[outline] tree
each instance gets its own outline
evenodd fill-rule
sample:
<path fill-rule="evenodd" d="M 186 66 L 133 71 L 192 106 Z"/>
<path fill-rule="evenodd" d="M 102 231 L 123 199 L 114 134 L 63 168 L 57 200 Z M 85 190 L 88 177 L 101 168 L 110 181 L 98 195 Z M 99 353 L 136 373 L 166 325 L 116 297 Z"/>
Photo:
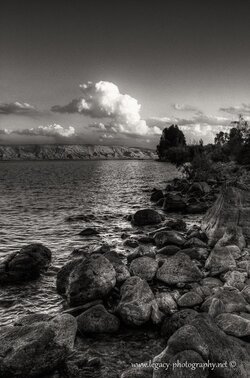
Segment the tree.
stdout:
<path fill-rule="evenodd" d="M 167 158 L 167 154 L 169 150 L 169 149 L 178 147 L 185 147 L 186 146 L 186 142 L 185 137 L 183 133 L 178 127 L 177 125 L 171 125 L 170 127 L 163 130 L 159 145 L 157 147 L 157 152 L 160 159 L 163 160 Z"/>
<path fill-rule="evenodd" d="M 222 146 L 226 144 L 228 142 L 229 138 L 229 134 L 226 132 L 221 131 L 217 134 L 216 135 L 214 141 L 216 145 Z"/>

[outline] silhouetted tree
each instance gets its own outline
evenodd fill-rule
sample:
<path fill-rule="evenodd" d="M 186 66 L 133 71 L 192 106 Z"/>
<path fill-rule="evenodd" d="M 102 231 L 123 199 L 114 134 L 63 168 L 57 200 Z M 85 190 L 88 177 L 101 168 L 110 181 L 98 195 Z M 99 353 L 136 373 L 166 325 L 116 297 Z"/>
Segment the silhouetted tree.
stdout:
<path fill-rule="evenodd" d="M 170 127 L 163 130 L 159 145 L 157 147 L 157 152 L 160 159 L 162 160 L 167 158 L 167 154 L 169 150 L 169 149 L 178 147 L 178 148 L 186 146 L 186 142 L 185 137 L 183 133 L 178 127 L 177 125 L 171 125 Z"/>

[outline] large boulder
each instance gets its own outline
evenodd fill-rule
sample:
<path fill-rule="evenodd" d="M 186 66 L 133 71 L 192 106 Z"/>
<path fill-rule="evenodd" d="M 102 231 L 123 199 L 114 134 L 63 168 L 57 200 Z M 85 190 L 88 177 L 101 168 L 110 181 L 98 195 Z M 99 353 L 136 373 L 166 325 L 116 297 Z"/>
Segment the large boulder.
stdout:
<path fill-rule="evenodd" d="M 171 230 L 169 231 L 164 231 L 156 232 L 155 236 L 154 234 L 154 239 L 155 243 L 158 248 L 161 248 L 167 245 L 171 245 L 182 246 L 185 242 L 185 238 L 177 231 Z"/>
<path fill-rule="evenodd" d="M 193 307 L 197 305 L 199 305 L 203 302 L 203 298 L 199 294 L 194 291 L 191 291 L 184 294 L 179 298 L 177 302 L 180 307 Z"/>
<path fill-rule="evenodd" d="M 250 191 L 248 186 L 245 190 L 238 187 L 225 185 L 222 189 L 215 203 L 208 211 L 205 215 L 202 222 L 202 229 L 208 234 L 210 245 L 214 246 L 218 240 L 222 238 L 225 232 L 228 227 L 241 227 L 244 235 L 247 240 L 250 241 Z"/>
<path fill-rule="evenodd" d="M 199 269 L 185 253 L 179 252 L 173 256 L 167 257 L 163 265 L 159 268 L 156 275 L 157 279 L 169 285 L 175 285 L 179 283 L 185 283 L 199 281 L 202 277 L 202 273 Z"/>
<path fill-rule="evenodd" d="M 43 321 L 31 323 L 29 325 L 4 327 L 0 332 L 0 376 L 6 378 L 22 378 L 37 377 L 51 372 L 57 368 L 67 357 L 73 348 L 77 327 L 77 323 L 74 317 L 70 315 L 60 315 L 49 321 Z"/>
<path fill-rule="evenodd" d="M 192 309 L 183 309 L 183 310 L 176 312 L 170 317 L 166 317 L 163 322 L 161 329 L 161 334 L 164 338 L 169 339 L 170 336 L 180 328 L 187 324 L 190 324 L 194 317 L 198 315 L 198 314 L 199 313 Z"/>
<path fill-rule="evenodd" d="M 150 257 L 140 257 L 133 260 L 130 265 L 130 272 L 132 276 L 137 276 L 148 281 L 152 280 L 155 276 L 158 266 L 158 262 L 154 259 Z"/>
<path fill-rule="evenodd" d="M 122 286 L 120 291 L 121 295 L 121 299 L 119 304 L 117 308 L 118 313 L 126 324 L 131 325 L 139 326 L 145 323 L 150 319 L 152 310 L 152 301 L 154 300 L 154 296 L 147 282 L 136 276 L 127 279 Z"/>
<path fill-rule="evenodd" d="M 38 244 L 31 244 L 24 247 L 18 252 L 12 253 L 0 262 L 0 283 L 11 283 L 22 282 L 38 278 L 41 273 L 47 270 L 51 261 L 51 252 L 48 248 L 41 244 L 37 243 Z"/>
<path fill-rule="evenodd" d="M 163 210 L 165 211 L 172 212 L 181 211 L 185 210 L 185 209 L 187 205 L 184 198 L 180 195 L 175 193 L 167 193 L 165 196 L 163 204 Z"/>
<path fill-rule="evenodd" d="M 81 334 L 87 333 L 89 334 L 94 333 L 114 333 L 118 331 L 120 324 L 119 319 L 114 315 L 108 312 L 102 304 L 94 306 L 87 310 L 77 317 L 78 330 L 79 330 Z"/>
<path fill-rule="evenodd" d="M 108 259 L 101 255 L 95 255 L 95 254 L 88 257 L 78 264 L 69 275 L 67 290 L 66 291 L 67 299 L 70 305 L 77 306 L 96 299 L 101 299 L 104 297 L 106 297 L 115 285 L 116 281 L 116 272 L 113 266 Z"/>
<path fill-rule="evenodd" d="M 167 348 L 157 357 L 152 361 L 160 363 L 165 363 L 164 368 L 167 364 L 172 367 L 172 361 L 179 362 L 178 366 L 175 370 L 169 369 L 161 370 L 161 374 L 156 373 L 152 374 L 154 378 L 185 377 L 207 377 L 211 372 L 211 377 L 230 378 L 237 377 L 244 378 L 248 378 L 250 359 L 250 348 L 249 344 L 233 337 L 227 335 L 220 329 L 209 315 L 205 314 L 198 314 L 169 338 Z M 183 366 L 185 370 L 181 368 L 180 362 L 184 362 Z M 185 359 L 179 358 L 185 353 Z M 198 364 L 193 370 L 194 363 Z M 200 363 L 201 369 L 198 369 Z M 190 353 L 192 350 L 193 354 Z"/>
<path fill-rule="evenodd" d="M 82 259 L 73 259 L 65 264 L 58 272 L 57 275 L 56 284 L 57 292 L 62 295 L 63 295 L 67 292 L 66 291 L 68 284 L 69 277 L 71 273 L 78 264 L 81 263 Z"/>
<path fill-rule="evenodd" d="M 134 225 L 139 226 L 152 225 L 162 223 L 160 222 L 164 219 L 163 218 L 160 213 L 152 209 L 141 209 L 143 210 L 138 210 L 132 217 L 132 221 Z"/>
<path fill-rule="evenodd" d="M 116 283 L 119 284 L 123 283 L 126 279 L 130 277 L 130 273 L 127 267 L 123 261 L 123 257 L 116 252 L 114 251 L 110 251 L 106 253 L 105 252 L 104 257 L 108 259 L 113 266 L 116 272 Z"/>
<path fill-rule="evenodd" d="M 230 313 L 223 313 L 214 318 L 217 324 L 225 333 L 238 337 L 243 337 L 250 336 L 250 320 L 238 315 Z"/>
<path fill-rule="evenodd" d="M 236 268 L 236 263 L 230 251 L 227 247 L 214 247 L 214 248 L 211 252 L 207 260 L 205 265 L 206 269 L 210 271 L 210 275 L 213 276 L 219 275 L 220 273 L 225 272 L 233 268 Z"/>
<path fill-rule="evenodd" d="M 215 293 L 211 296 L 207 298 L 205 302 L 203 303 L 202 308 L 204 311 L 208 312 L 214 298 L 218 299 L 222 302 L 223 306 L 223 312 L 231 313 L 236 312 L 247 312 L 249 307 L 248 304 L 243 295 L 238 289 L 231 287 L 224 286 L 216 289 Z"/>

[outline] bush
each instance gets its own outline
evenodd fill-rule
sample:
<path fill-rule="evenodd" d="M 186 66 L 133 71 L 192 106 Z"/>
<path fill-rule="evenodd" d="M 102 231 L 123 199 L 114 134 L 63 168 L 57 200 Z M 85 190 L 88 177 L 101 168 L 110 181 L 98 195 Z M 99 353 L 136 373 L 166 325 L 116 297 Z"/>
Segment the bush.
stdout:
<path fill-rule="evenodd" d="M 215 172 L 212 163 L 208 157 L 203 152 L 202 154 L 198 154 L 194 156 L 194 157 L 190 163 L 184 164 L 182 169 L 184 174 L 188 177 L 187 178 L 193 181 L 205 181 L 209 178 L 214 177 Z"/>
<path fill-rule="evenodd" d="M 177 165 L 178 166 L 182 165 L 186 162 L 190 160 L 190 156 L 189 149 L 185 147 L 172 147 L 167 150 L 165 154 L 165 159 L 170 162 Z"/>
<path fill-rule="evenodd" d="M 240 150 L 239 150 L 236 158 L 238 163 L 241 164 L 246 165 L 250 164 L 250 142 L 242 146 Z"/>

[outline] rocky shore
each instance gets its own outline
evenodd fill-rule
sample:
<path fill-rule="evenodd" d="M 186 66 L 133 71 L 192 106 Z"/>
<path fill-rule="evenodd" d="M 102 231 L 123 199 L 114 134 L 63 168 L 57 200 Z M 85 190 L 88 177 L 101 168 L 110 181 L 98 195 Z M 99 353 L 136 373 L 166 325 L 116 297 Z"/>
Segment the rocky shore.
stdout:
<path fill-rule="evenodd" d="M 73 251 L 69 260 L 57 274 L 56 289 L 64 301 L 66 310 L 54 317 L 39 313 L 22 317 L 12 326 L 3 327 L 0 331 L 0 377 L 83 378 L 87 377 L 158 378 L 249 377 L 250 365 L 250 217 L 250 188 L 249 171 L 236 180 L 221 176 L 202 182 L 191 182 L 185 179 L 174 179 L 164 190 L 154 189 L 151 194 L 151 206 L 131 214 L 127 220 L 133 224 L 133 232 L 121 234 L 126 253 L 120 254 L 107 244 L 101 244 L 89 251 L 84 248 Z M 0 263 L 0 285 L 14 284 L 35 279 L 47 269 L 51 260 L 51 250 L 39 244 L 27 246 Z M 119 357 L 128 361 L 127 366 L 112 375 L 105 366 L 105 355 L 94 356 L 86 346 L 107 340 L 116 339 L 117 350 L 123 337 L 133 340 L 143 335 L 146 347 L 140 350 L 140 360 L 135 361 L 132 355 Z M 183 217 L 187 214 L 199 214 L 203 221 L 199 224 L 188 226 Z M 82 230 L 81 236 L 95 235 L 95 229 Z M 174 213 L 179 215 L 170 220 L 168 215 Z"/>

